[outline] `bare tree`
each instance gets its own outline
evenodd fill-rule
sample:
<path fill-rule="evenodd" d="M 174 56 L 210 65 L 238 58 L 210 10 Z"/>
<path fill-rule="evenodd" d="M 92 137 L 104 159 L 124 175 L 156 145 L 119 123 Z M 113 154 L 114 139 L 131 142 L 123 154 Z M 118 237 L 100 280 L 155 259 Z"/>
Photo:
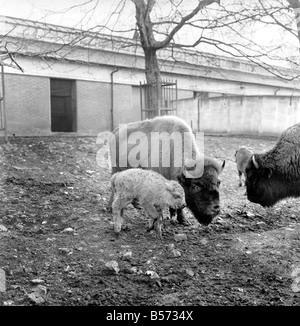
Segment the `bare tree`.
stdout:
<path fill-rule="evenodd" d="M 159 32 L 154 30 L 154 24 L 151 18 L 151 14 L 156 2 L 155 0 L 131 0 L 134 2 L 136 10 L 136 23 L 139 31 L 140 41 L 142 47 L 145 55 L 145 73 L 147 82 L 156 86 L 157 87 L 151 88 L 154 94 L 150 94 L 150 102 L 153 109 L 157 108 L 159 105 L 161 94 L 161 77 L 157 55 L 157 51 L 168 46 L 178 31 L 204 8 L 215 2 L 219 3 L 219 0 L 207 0 L 199 1 L 197 6 L 192 11 L 186 15 L 181 17 L 180 21 L 176 22 L 174 28 L 160 41 L 156 40 L 155 33 Z M 163 22 L 159 24 L 165 23 Z"/>
<path fill-rule="evenodd" d="M 295 15 L 295 19 L 297 27 L 297 35 L 300 43 L 300 1 L 298 0 L 287 0 L 287 1 L 292 9 L 294 10 Z"/>
<path fill-rule="evenodd" d="M 83 40 L 91 41 L 92 35 L 96 36 L 100 34 L 123 35 L 133 34 L 135 38 L 120 42 L 121 46 L 136 47 L 142 47 L 145 59 L 145 73 L 147 82 L 156 85 L 151 96 L 151 104 L 153 108 L 158 108 L 160 101 L 161 93 L 160 52 L 168 49 L 169 59 L 176 61 L 185 60 L 187 55 L 194 56 L 194 60 L 213 57 L 203 55 L 204 51 L 214 54 L 223 54 L 238 58 L 245 59 L 276 76 L 288 80 L 299 78 L 299 70 L 286 71 L 280 68 L 283 64 L 287 67 L 298 68 L 300 63 L 299 54 L 295 55 L 295 49 L 299 50 L 300 30 L 300 9 L 299 0 L 253 0 L 249 1 L 239 0 L 160 0 L 115 0 L 114 10 L 108 14 L 106 19 L 88 28 L 80 33 L 75 33 L 67 38 L 63 38 L 61 43 L 46 51 L 42 55 L 48 54 L 52 51 L 62 57 L 68 53 L 69 46 L 75 45 Z M 75 22 L 77 27 L 84 28 L 84 20 L 88 18 L 90 23 L 92 12 L 96 13 L 97 6 L 101 5 L 100 1 L 86 1 L 82 4 L 91 4 L 88 10 L 82 14 L 82 21 Z M 263 38 L 260 34 L 263 28 L 275 29 L 276 38 L 273 44 L 264 42 Z M 127 12 L 128 7 L 135 13 L 135 19 L 128 19 Z"/>

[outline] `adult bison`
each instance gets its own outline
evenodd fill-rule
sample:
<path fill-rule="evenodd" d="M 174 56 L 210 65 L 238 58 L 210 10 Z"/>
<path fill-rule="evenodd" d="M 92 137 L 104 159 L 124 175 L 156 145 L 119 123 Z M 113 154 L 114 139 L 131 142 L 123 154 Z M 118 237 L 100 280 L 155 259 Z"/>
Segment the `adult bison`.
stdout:
<path fill-rule="evenodd" d="M 265 207 L 272 206 L 280 200 L 289 197 L 296 197 L 300 196 L 300 122 L 284 131 L 280 136 L 277 142 L 273 148 L 267 152 L 253 155 L 246 168 L 246 180 L 247 196 L 250 201 L 261 205 Z"/>
<path fill-rule="evenodd" d="M 199 222 L 205 225 L 209 224 L 216 215 L 220 212 L 219 195 L 219 187 L 220 183 L 219 176 L 225 165 L 225 160 L 221 166 L 215 159 L 200 154 L 195 137 L 190 127 L 180 118 L 173 116 L 165 116 L 131 123 L 121 126 L 114 131 L 109 143 L 111 156 L 112 170 L 112 174 L 125 169 L 136 167 L 140 167 L 153 170 L 163 175 L 166 179 L 179 181 L 185 192 L 186 202 L 187 206 Z M 186 220 L 182 209 L 177 209 L 177 219 L 179 223 L 186 224 Z M 176 212 L 170 210 L 171 215 Z M 112 201 L 111 197 L 110 206 Z"/>

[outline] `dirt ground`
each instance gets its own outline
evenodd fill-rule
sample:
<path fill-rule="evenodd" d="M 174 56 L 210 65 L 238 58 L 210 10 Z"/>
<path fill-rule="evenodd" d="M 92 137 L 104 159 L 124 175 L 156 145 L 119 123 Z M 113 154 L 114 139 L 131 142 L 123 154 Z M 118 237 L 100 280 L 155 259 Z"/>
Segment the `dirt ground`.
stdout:
<path fill-rule="evenodd" d="M 297 198 L 286 200 L 267 210 L 246 200 L 244 187 L 238 187 L 238 176 L 234 159 L 235 150 L 241 145 L 246 145 L 257 151 L 263 151 L 275 144 L 275 139 L 215 136 L 205 136 L 205 153 L 221 160 L 226 159 L 226 165 L 221 177 L 221 214 L 208 226 L 202 226 L 187 212 L 191 226 L 181 226 L 170 220 L 164 220 L 163 241 L 159 240 L 154 232 L 146 232 L 147 219 L 143 212 L 129 206 L 125 213 L 130 227 L 117 238 L 114 233 L 110 214 L 105 210 L 110 193 L 109 186 L 110 170 L 104 160 L 100 167 L 95 160 L 99 148 L 94 137 L 55 136 L 50 137 L 35 137 L 11 138 L 8 145 L 1 139 L 0 146 L 0 277 L 2 272 L 2 293 L 0 290 L 0 305 L 9 306 L 51 305 L 68 306 L 74 305 L 121 306 L 191 306 L 264 305 L 300 305 L 300 218 Z M 4 272 L 6 280 L 6 289 L 3 289 Z"/>

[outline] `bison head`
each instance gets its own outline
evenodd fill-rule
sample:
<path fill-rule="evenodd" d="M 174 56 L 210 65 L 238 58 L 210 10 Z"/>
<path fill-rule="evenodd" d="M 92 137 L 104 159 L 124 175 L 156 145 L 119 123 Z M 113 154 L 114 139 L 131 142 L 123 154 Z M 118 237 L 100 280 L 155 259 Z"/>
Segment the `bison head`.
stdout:
<path fill-rule="evenodd" d="M 217 166 L 215 162 L 211 161 L 206 161 L 203 172 L 202 176 L 198 178 L 187 178 L 184 172 L 178 177 L 178 180 L 185 192 L 185 197 L 187 206 L 191 211 L 200 224 L 207 225 L 212 221 L 215 216 L 219 214 L 220 210 L 219 193 L 219 188 L 220 184 L 219 175 L 223 169 L 225 165 L 225 160 L 221 167 Z"/>
<path fill-rule="evenodd" d="M 257 203 L 264 207 L 268 207 L 274 205 L 279 199 L 275 194 L 278 190 L 272 179 L 272 169 L 269 167 L 264 167 L 258 156 L 253 155 L 247 166 L 245 171 L 246 175 L 246 182 L 247 196 L 248 200 L 252 202 Z"/>

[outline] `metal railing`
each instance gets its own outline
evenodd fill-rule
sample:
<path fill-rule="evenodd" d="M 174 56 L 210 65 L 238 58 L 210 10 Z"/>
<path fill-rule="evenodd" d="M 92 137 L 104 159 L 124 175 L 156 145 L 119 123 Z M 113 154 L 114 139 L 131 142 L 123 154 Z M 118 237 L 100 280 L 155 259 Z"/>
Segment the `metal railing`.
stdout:
<path fill-rule="evenodd" d="M 8 141 L 7 128 L 6 116 L 5 97 L 5 91 L 4 72 L 4 66 L 1 61 L 0 63 L 1 67 L 1 84 L 0 103 L 0 131 L 4 131 L 4 135 L 6 143 Z"/>
<path fill-rule="evenodd" d="M 148 119 L 152 118 L 156 116 L 167 115 L 177 115 L 177 104 L 178 96 L 177 81 L 164 80 L 159 84 L 153 83 L 155 84 L 140 83 L 140 103 L 141 109 L 142 119 Z M 153 103 L 153 101 L 157 101 L 159 103 Z"/>

